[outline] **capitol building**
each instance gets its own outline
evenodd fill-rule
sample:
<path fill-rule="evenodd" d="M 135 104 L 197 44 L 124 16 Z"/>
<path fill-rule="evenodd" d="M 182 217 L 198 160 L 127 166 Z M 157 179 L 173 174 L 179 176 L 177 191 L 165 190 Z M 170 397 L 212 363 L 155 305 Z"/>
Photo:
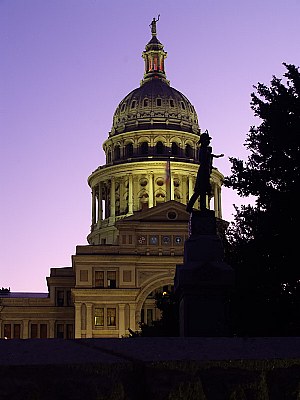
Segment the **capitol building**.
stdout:
<path fill-rule="evenodd" d="M 187 97 L 171 86 L 166 74 L 165 65 L 167 54 L 157 36 L 157 22 L 154 18 L 151 24 L 151 37 L 142 54 L 145 67 L 140 85 L 124 97 L 117 106 L 113 116 L 112 127 L 103 144 L 103 148 L 106 158 L 105 164 L 97 167 L 88 178 L 91 194 L 91 228 L 87 238 L 88 244 L 76 246 L 76 254 L 71 256 L 71 267 L 51 268 L 47 279 L 48 293 L 14 293 L 4 289 L 0 290 L 0 338 L 119 338 L 128 335 L 128 329 L 135 331 L 139 329 L 140 323 L 150 324 L 161 316 L 155 304 L 155 295 L 157 291 L 166 292 L 172 290 L 176 265 L 183 263 L 184 242 L 188 237 L 188 224 L 190 215 L 186 210 L 187 203 L 192 194 L 199 165 L 198 160 L 200 129 L 196 110 Z M 212 194 L 207 197 L 207 207 L 214 210 L 218 222 L 222 223 L 221 192 L 223 175 L 214 167 L 211 177 Z M 199 209 L 199 200 L 193 206 Z"/>

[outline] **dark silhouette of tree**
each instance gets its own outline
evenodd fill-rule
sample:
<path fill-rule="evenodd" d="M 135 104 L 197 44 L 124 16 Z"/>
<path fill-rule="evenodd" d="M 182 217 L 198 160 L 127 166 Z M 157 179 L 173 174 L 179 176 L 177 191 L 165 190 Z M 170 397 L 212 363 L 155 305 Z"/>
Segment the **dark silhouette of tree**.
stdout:
<path fill-rule="evenodd" d="M 156 306 L 161 312 L 161 317 L 158 321 L 153 321 L 151 325 L 143 323 L 140 324 L 141 331 L 137 332 L 130 330 L 129 331 L 131 337 L 141 336 L 144 337 L 174 337 L 179 336 L 178 302 L 176 298 L 173 291 L 165 292 L 160 292 L 156 293 L 155 298 Z"/>
<path fill-rule="evenodd" d="M 227 261 L 236 269 L 236 291 L 233 300 L 233 323 L 235 333 L 239 335 L 263 335 L 268 336 L 300 334 L 300 284 L 299 249 L 300 206 L 299 202 L 300 174 L 300 77 L 299 68 L 284 63 L 286 70 L 283 80 L 273 76 L 270 87 L 260 83 L 255 87 L 255 92 L 251 96 L 251 106 L 255 115 L 261 119 L 261 124 L 250 128 L 245 145 L 251 154 L 246 162 L 236 158 L 230 158 L 232 175 L 225 178 L 224 185 L 236 190 L 241 197 L 255 196 L 255 204 L 237 208 L 234 221 L 228 231 Z"/>

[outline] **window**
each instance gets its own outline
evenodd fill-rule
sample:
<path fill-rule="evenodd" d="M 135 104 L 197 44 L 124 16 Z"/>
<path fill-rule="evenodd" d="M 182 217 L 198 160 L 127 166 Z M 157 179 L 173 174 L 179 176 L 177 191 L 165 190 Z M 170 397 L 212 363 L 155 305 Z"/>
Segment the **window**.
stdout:
<path fill-rule="evenodd" d="M 103 288 L 104 286 L 104 271 L 96 271 L 95 274 L 95 287 L 98 288 Z"/>
<path fill-rule="evenodd" d="M 132 279 L 131 270 L 124 270 L 123 273 L 123 282 L 131 282 Z"/>
<path fill-rule="evenodd" d="M 116 326 L 116 308 L 107 308 L 107 326 Z"/>
<path fill-rule="evenodd" d="M 156 99 L 156 104 L 157 106 L 161 106 L 162 104 L 162 100 L 159 98 Z"/>
<path fill-rule="evenodd" d="M 140 147 L 141 153 L 141 154 L 145 155 L 148 154 L 148 142 L 142 142 Z"/>
<path fill-rule="evenodd" d="M 172 99 L 170 99 L 170 107 L 174 108 L 174 100 Z"/>
<path fill-rule="evenodd" d="M 124 112 L 126 105 L 126 103 L 123 103 L 121 110 L 121 112 Z"/>
<path fill-rule="evenodd" d="M 42 323 L 41 325 L 40 323 L 40 338 L 47 338 L 47 324 Z"/>
<path fill-rule="evenodd" d="M 149 104 L 149 100 L 148 99 L 144 99 L 143 104 L 144 107 L 147 107 Z"/>
<path fill-rule="evenodd" d="M 153 309 L 147 309 L 147 325 L 152 325 L 153 321 Z"/>
<path fill-rule="evenodd" d="M 131 109 L 135 108 L 136 106 L 136 100 L 133 100 L 131 104 Z"/>
<path fill-rule="evenodd" d="M 64 325 L 62 324 L 57 324 L 56 327 L 56 337 L 59 338 L 63 339 L 64 337 Z"/>
<path fill-rule="evenodd" d="M 185 109 L 185 105 L 183 101 L 181 101 L 181 107 L 184 111 Z"/>
<path fill-rule="evenodd" d="M 38 338 L 38 325 L 36 324 L 31 324 L 31 328 L 30 337 L 33 338 Z"/>
<path fill-rule="evenodd" d="M 104 326 L 104 308 L 95 308 L 94 313 L 94 321 L 95 327 L 99 327 Z"/>
<path fill-rule="evenodd" d="M 178 155 L 179 151 L 179 148 L 177 143 L 176 142 L 172 142 L 171 147 L 171 151 L 172 155 Z"/>
<path fill-rule="evenodd" d="M 11 324 L 4 324 L 4 338 L 10 339 L 11 337 Z"/>
<path fill-rule="evenodd" d="M 67 296 L 66 295 L 67 299 L 67 306 L 72 306 L 73 304 L 71 290 L 67 290 L 66 294 Z"/>
<path fill-rule="evenodd" d="M 19 324 L 14 324 L 14 337 L 15 339 L 19 339 L 21 334 L 21 325 Z"/>
<path fill-rule="evenodd" d="M 185 147 L 185 156 L 189 158 L 193 157 L 192 156 L 192 148 L 188 143 Z"/>
<path fill-rule="evenodd" d="M 110 288 L 116 288 L 116 271 L 108 271 L 107 274 L 107 287 Z"/>
<path fill-rule="evenodd" d="M 127 144 L 125 147 L 125 151 L 126 157 L 131 157 L 133 154 L 133 144 L 131 143 Z"/>
<path fill-rule="evenodd" d="M 114 148 L 114 158 L 115 160 L 119 160 L 120 158 L 120 146 L 118 145 L 117 144 Z"/>
<path fill-rule="evenodd" d="M 73 334 L 74 329 L 73 328 L 73 324 L 67 324 L 66 327 L 66 338 L 69 339 L 73 339 L 74 337 L 74 332 Z"/>
<path fill-rule="evenodd" d="M 62 290 L 57 290 L 56 297 L 56 302 L 57 306 L 61 307 L 64 306 L 64 291 Z"/>
<path fill-rule="evenodd" d="M 156 150 L 157 154 L 163 154 L 164 152 L 164 146 L 162 142 L 160 141 L 159 140 L 156 144 Z"/>
<path fill-rule="evenodd" d="M 88 280 L 88 270 L 80 270 L 80 281 L 83 282 L 87 282 Z"/>

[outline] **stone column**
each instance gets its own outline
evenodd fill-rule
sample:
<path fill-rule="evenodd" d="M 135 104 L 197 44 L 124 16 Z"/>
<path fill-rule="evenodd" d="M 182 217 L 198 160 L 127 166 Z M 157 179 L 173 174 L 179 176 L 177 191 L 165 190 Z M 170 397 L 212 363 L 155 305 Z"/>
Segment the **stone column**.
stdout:
<path fill-rule="evenodd" d="M 50 318 L 49 325 L 49 338 L 55 338 L 55 320 L 51 319 Z"/>
<path fill-rule="evenodd" d="M 98 222 L 100 223 L 103 218 L 102 213 L 103 212 L 102 209 L 102 186 L 101 182 L 99 182 L 98 187 Z"/>
<path fill-rule="evenodd" d="M 113 177 L 111 177 L 111 183 L 110 200 L 110 217 L 116 218 L 115 217 L 115 178 Z"/>
<path fill-rule="evenodd" d="M 170 200 L 174 200 L 174 178 L 171 171 L 170 172 L 170 192 L 171 190 L 170 196 Z"/>
<path fill-rule="evenodd" d="M 28 339 L 29 337 L 29 321 L 30 320 L 26 319 L 24 320 L 23 321 L 23 339 Z"/>
<path fill-rule="evenodd" d="M 125 335 L 125 304 L 119 304 L 118 308 L 119 310 L 119 337 L 121 337 Z"/>
<path fill-rule="evenodd" d="M 190 198 L 192 195 L 194 190 L 194 186 L 193 181 L 194 180 L 192 176 L 190 175 L 189 174 L 188 181 L 188 197 Z"/>
<path fill-rule="evenodd" d="M 130 330 L 131 328 L 134 332 L 136 329 L 136 317 L 135 319 L 136 311 L 136 305 L 134 304 L 129 304 L 129 318 Z"/>
<path fill-rule="evenodd" d="M 182 200 L 184 204 L 187 204 L 187 200 L 186 202 L 187 196 L 187 177 L 183 175 L 181 177 L 181 183 L 182 181 L 181 186 L 182 196 Z"/>
<path fill-rule="evenodd" d="M 125 180 L 123 176 L 120 180 L 120 213 L 123 215 L 126 207 L 125 201 L 124 203 L 125 186 Z"/>
<path fill-rule="evenodd" d="M 86 303 L 86 338 L 92 338 L 92 304 L 90 303 Z"/>
<path fill-rule="evenodd" d="M 154 204 L 154 200 L 153 183 L 153 173 L 151 170 L 151 173 L 149 175 L 149 202 L 148 204 L 149 208 L 152 208 Z"/>
<path fill-rule="evenodd" d="M 219 213 L 219 209 L 218 194 L 218 188 L 216 183 L 213 184 L 214 201 L 214 205 L 215 217 L 218 217 Z"/>
<path fill-rule="evenodd" d="M 129 180 L 128 197 L 128 210 L 129 214 L 133 214 L 133 177 L 131 173 L 129 176 Z"/>
<path fill-rule="evenodd" d="M 92 188 L 92 227 L 96 222 L 96 197 L 95 188 Z"/>
<path fill-rule="evenodd" d="M 75 339 L 81 338 L 81 303 L 75 302 Z"/>

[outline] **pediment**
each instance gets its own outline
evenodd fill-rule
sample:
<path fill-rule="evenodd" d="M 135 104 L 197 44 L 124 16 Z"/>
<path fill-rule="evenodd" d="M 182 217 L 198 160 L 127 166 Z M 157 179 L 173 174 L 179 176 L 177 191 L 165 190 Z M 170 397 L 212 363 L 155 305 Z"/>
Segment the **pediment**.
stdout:
<path fill-rule="evenodd" d="M 170 223 L 175 222 L 188 222 L 190 215 L 186 210 L 186 205 L 173 200 L 161 204 L 146 210 L 142 210 L 137 212 L 130 216 L 118 221 L 116 225 L 131 223 L 135 221 L 138 222 L 166 222 Z"/>

